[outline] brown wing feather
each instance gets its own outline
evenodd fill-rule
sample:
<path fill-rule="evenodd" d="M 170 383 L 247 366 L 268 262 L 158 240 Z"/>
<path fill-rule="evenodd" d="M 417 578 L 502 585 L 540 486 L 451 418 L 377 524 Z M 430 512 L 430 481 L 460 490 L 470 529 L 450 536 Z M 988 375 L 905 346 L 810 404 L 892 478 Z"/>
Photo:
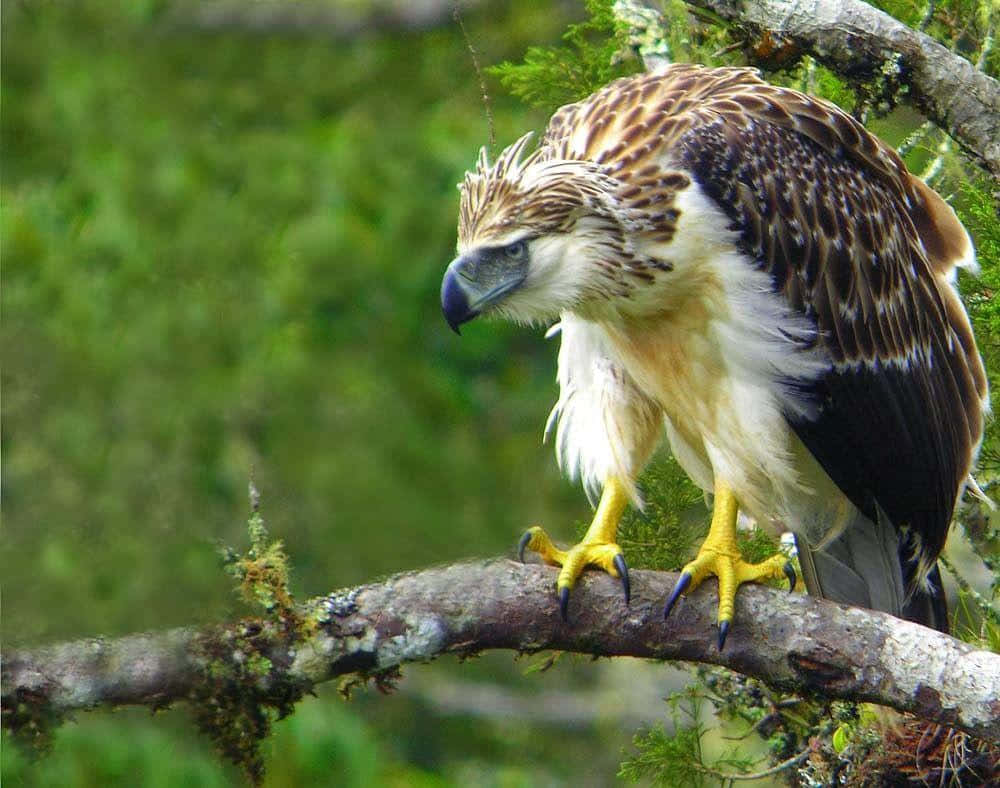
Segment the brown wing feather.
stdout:
<path fill-rule="evenodd" d="M 871 518 L 880 506 L 897 526 L 912 529 L 926 569 L 943 547 L 957 494 L 962 489 L 981 439 L 987 382 L 966 313 L 950 281 L 956 263 L 972 262 L 971 244 L 951 208 L 908 172 L 899 157 L 838 108 L 795 92 L 752 81 L 723 89 L 718 102 L 711 97 L 695 110 L 701 122 L 673 145 L 670 156 L 693 175 L 729 215 L 746 251 L 772 274 L 776 288 L 817 323 L 821 343 L 836 365 L 815 387 L 822 407 L 816 420 L 788 419 L 797 433 L 842 490 Z"/>

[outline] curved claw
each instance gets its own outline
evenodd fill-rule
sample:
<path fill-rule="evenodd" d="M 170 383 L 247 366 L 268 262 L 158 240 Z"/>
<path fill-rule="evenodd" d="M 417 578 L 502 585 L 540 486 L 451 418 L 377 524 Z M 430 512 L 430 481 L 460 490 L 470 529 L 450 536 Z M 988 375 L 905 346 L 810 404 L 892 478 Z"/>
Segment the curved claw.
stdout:
<path fill-rule="evenodd" d="M 730 620 L 724 620 L 719 622 L 718 645 L 719 651 L 722 652 L 730 627 Z"/>
<path fill-rule="evenodd" d="M 677 600 L 687 589 L 690 585 L 692 580 L 692 575 L 687 572 L 683 572 L 674 587 L 667 601 L 664 611 L 665 620 L 670 614 Z"/>
<path fill-rule="evenodd" d="M 522 563 L 524 563 L 524 552 L 532 537 L 532 532 L 529 530 L 524 533 L 520 539 L 518 545 L 518 560 Z"/>
<path fill-rule="evenodd" d="M 622 584 L 626 605 L 629 605 L 631 593 L 629 571 L 624 557 L 620 552 L 613 557 L 613 564 L 619 575 Z"/>
<path fill-rule="evenodd" d="M 570 592 L 569 587 L 564 587 L 559 590 L 559 605 L 561 618 L 564 622 L 568 622 L 568 604 Z"/>
<path fill-rule="evenodd" d="M 794 592 L 796 585 L 796 574 L 791 562 L 786 562 L 784 566 L 784 572 L 789 581 L 789 592 Z"/>

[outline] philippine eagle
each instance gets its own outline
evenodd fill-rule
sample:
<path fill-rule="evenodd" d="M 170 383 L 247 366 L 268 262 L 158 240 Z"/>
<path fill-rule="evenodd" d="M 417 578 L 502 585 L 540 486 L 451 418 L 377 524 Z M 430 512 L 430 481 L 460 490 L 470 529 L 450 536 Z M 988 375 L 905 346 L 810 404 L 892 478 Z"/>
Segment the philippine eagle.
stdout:
<path fill-rule="evenodd" d="M 988 405 L 986 375 L 955 282 L 956 267 L 976 266 L 970 237 L 946 202 L 908 171 L 898 155 L 843 111 L 825 101 L 765 83 L 753 69 L 675 65 L 656 73 L 624 78 L 555 113 L 539 146 L 530 152 L 526 134 L 490 162 L 484 149 L 461 185 L 458 254 L 445 273 L 441 293 L 443 313 L 452 328 L 487 312 L 528 324 L 559 320 L 558 397 L 549 421 L 561 467 L 599 501 L 593 523 L 580 544 L 560 551 L 539 527 L 527 531 L 521 544 L 562 568 L 556 581 L 564 617 L 570 589 L 587 565 L 599 566 L 628 585 L 627 568 L 616 540 L 617 524 L 627 504 L 641 505 L 635 482 L 664 430 L 673 454 L 695 483 L 715 496 L 710 531 L 696 558 L 685 567 L 665 609 L 710 574 L 719 577 L 719 647 L 724 644 L 739 583 L 794 574 L 781 554 L 755 566 L 742 562 L 735 544 L 740 509 L 771 533 L 794 532 L 804 580 L 811 594 L 880 610 L 945 629 L 948 621 L 936 566 L 958 497 L 969 483 Z"/>

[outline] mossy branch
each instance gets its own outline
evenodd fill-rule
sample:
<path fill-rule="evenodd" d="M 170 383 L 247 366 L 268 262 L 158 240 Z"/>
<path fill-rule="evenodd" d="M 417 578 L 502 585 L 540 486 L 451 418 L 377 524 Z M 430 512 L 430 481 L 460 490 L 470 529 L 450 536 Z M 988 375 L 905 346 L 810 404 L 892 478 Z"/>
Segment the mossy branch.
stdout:
<path fill-rule="evenodd" d="M 346 674 L 385 675 L 407 663 L 424 662 L 448 653 L 467 654 L 493 648 L 524 652 L 554 649 L 598 656 L 627 656 L 720 664 L 785 690 L 881 704 L 991 740 L 1000 740 L 1000 656 L 891 616 L 758 586 L 743 586 L 738 595 L 735 627 L 722 654 L 714 646 L 715 588 L 712 582 L 682 601 L 670 620 L 663 620 L 662 603 L 677 576 L 671 573 L 635 570 L 633 600 L 626 608 L 616 581 L 599 573 L 588 573 L 572 597 L 569 623 L 562 622 L 552 593 L 555 569 L 494 559 L 396 575 L 384 581 L 321 596 L 297 608 L 298 628 L 252 618 L 205 629 L 178 629 L 110 639 L 88 639 L 4 654 L 2 685 L 3 725 L 16 732 L 43 719 L 58 720 L 67 712 L 104 705 L 139 704 L 157 708 L 179 700 L 192 700 L 197 709 L 222 697 L 248 697 L 287 713 L 296 699 L 314 685 Z"/>

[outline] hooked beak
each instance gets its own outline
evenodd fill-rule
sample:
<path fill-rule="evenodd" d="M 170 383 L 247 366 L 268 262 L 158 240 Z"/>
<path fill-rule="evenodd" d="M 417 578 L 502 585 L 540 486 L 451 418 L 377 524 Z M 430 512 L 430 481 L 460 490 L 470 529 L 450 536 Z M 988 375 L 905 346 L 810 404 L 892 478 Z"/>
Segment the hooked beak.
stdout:
<path fill-rule="evenodd" d="M 494 250 L 477 250 L 455 259 L 447 268 L 441 287 L 441 302 L 443 314 L 449 326 L 458 334 L 460 325 L 471 320 L 502 299 L 524 281 L 527 273 L 527 263 L 516 265 L 506 264 Z"/>

